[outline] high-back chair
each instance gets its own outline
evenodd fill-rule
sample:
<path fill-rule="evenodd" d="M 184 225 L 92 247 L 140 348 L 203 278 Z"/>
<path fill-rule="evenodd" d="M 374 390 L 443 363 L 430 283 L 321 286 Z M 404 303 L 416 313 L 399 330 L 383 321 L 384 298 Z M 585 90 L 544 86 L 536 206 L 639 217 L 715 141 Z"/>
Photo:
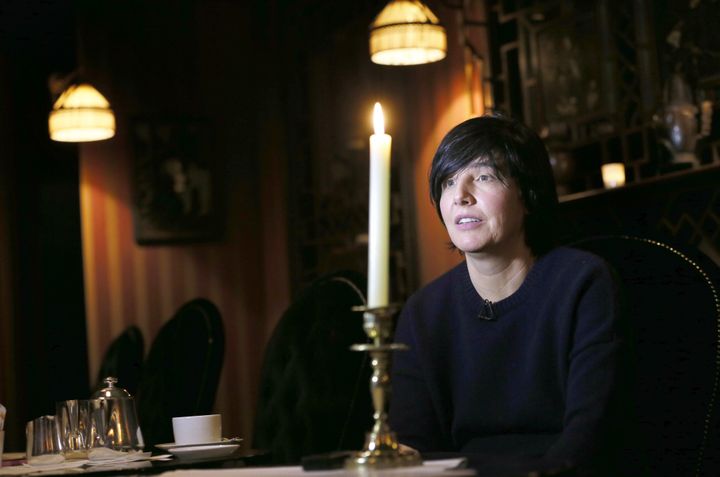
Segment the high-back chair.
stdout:
<path fill-rule="evenodd" d="M 173 441 L 171 417 L 208 414 L 212 412 L 224 356 L 224 332 L 220 313 L 213 303 L 205 299 L 199 298 L 184 304 L 160 330 L 154 340 L 144 364 L 142 377 L 137 394 L 138 416 L 146 447 Z"/>
<path fill-rule="evenodd" d="M 720 449 L 720 412 L 718 398 L 720 390 L 720 308 L 717 265 L 704 255 L 690 252 L 656 240 L 627 236 L 604 236 L 585 239 L 572 245 L 600 255 L 617 271 L 634 347 L 634 369 L 630 395 L 635 405 L 635 436 L 623 453 L 627 462 L 643 467 L 648 476 L 701 476 L 720 475 L 718 456 Z"/>
<path fill-rule="evenodd" d="M 98 374 L 95 389 L 105 387 L 104 378 L 111 376 L 116 377 L 118 381 L 117 385 L 127 390 L 131 395 L 135 395 L 140 381 L 144 356 L 144 339 L 141 331 L 136 325 L 131 325 L 115 338 L 104 354 Z"/>
<path fill-rule="evenodd" d="M 266 348 L 262 369 L 253 443 L 254 448 L 268 450 L 273 464 L 296 463 L 304 456 L 332 451 L 362 448 L 365 433 L 372 426 L 372 410 L 369 391 L 370 368 L 365 354 L 349 350 L 351 344 L 367 342 L 362 326 L 362 313 L 352 310 L 353 306 L 365 304 L 364 279 L 358 274 L 350 272 L 339 272 L 319 278 L 293 302 L 280 319 Z"/>

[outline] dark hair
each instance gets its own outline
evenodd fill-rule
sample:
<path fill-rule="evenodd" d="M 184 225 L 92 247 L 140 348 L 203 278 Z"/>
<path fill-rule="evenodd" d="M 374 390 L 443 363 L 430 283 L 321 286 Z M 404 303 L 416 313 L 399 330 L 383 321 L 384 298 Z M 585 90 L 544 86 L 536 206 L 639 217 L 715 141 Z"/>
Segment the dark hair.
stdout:
<path fill-rule="evenodd" d="M 445 180 L 478 160 L 495 170 L 501 180 L 506 181 L 508 177 L 514 179 L 521 193 L 521 199 L 527 211 L 524 223 L 525 241 L 536 256 L 545 252 L 555 244 L 554 232 L 558 201 L 554 178 L 547 151 L 542 141 L 533 130 L 516 120 L 499 116 L 483 116 L 467 120 L 454 127 L 442 140 L 433 158 L 430 170 L 429 181 L 431 199 L 441 220 L 440 200 Z"/>

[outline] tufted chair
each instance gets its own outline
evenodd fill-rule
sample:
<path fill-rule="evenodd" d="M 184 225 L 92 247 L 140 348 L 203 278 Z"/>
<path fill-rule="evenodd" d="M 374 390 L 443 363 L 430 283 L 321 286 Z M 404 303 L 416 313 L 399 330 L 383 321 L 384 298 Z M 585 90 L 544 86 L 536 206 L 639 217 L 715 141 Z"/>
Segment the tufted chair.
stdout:
<path fill-rule="evenodd" d="M 139 384 L 144 356 L 144 339 L 141 331 L 135 324 L 126 328 L 124 332 L 115 338 L 106 351 L 101 364 L 97 377 L 96 390 L 105 387 L 104 378 L 111 376 L 118 378 L 118 386 L 127 390 L 131 395 L 135 395 Z"/>
<path fill-rule="evenodd" d="M 139 419 L 146 447 L 173 441 L 171 417 L 207 414 L 212 412 L 224 356 L 224 332 L 220 313 L 213 303 L 200 297 L 183 305 L 159 331 L 153 342 L 146 359 L 136 399 Z"/>
<path fill-rule="evenodd" d="M 350 272 L 338 272 L 319 278 L 293 302 L 280 319 L 266 347 L 261 375 L 259 397 L 254 430 L 253 447 L 270 451 L 274 464 L 298 463 L 303 456 L 339 450 L 358 449 L 362 447 L 365 432 L 369 430 L 372 423 L 372 411 L 369 392 L 370 368 L 364 353 L 350 351 L 349 346 L 368 341 L 362 329 L 362 313 L 353 311 L 352 306 L 364 304 L 364 279 L 358 274 Z"/>
<path fill-rule="evenodd" d="M 619 277 L 634 348 L 634 368 L 629 386 L 630 398 L 635 404 L 635 435 L 627 444 L 623 454 L 627 462 L 644 469 L 644 475 L 661 476 L 701 476 L 720 475 L 720 425 L 718 403 L 720 379 L 720 306 L 718 294 L 718 267 L 705 255 L 689 252 L 656 240 L 627 236 L 604 236 L 586 239 L 572 245 L 600 255 L 616 270 Z"/>

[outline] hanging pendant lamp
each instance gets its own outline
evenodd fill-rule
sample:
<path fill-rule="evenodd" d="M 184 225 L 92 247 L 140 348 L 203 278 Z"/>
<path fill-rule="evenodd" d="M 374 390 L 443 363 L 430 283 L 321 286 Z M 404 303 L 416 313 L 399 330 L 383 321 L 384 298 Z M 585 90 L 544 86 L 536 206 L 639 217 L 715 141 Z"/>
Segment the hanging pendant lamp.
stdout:
<path fill-rule="evenodd" d="M 51 140 L 63 142 L 86 142 L 104 140 L 114 136 L 116 128 L 114 114 L 107 99 L 90 84 L 82 82 L 72 84 L 65 89 L 55 102 L 48 121 Z"/>
<path fill-rule="evenodd" d="M 412 65 L 429 63 L 441 60 L 446 56 L 447 42 L 445 30 L 431 10 L 419 0 L 391 0 L 378 15 L 370 26 L 370 50 L 371 60 L 375 63 L 385 65 Z"/>

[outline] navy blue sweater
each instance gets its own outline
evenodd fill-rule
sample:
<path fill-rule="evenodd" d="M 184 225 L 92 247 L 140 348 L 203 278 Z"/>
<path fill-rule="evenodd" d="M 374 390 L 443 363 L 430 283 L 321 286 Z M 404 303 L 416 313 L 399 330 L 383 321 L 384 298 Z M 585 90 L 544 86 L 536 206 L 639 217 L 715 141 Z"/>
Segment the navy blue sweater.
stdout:
<path fill-rule="evenodd" d="M 558 248 L 538 258 L 519 289 L 509 297 L 493 304 L 494 320 L 488 321 L 477 317 L 484 312 L 484 301 L 472 285 L 466 264 L 462 263 L 414 294 L 407 302 L 399 319 L 394 341 L 410 345 L 410 351 L 394 353 L 390 423 L 400 442 L 424 452 L 468 452 L 498 455 L 535 457 L 574 463 L 582 462 L 595 453 L 601 440 L 616 377 L 619 349 L 617 289 L 609 269 L 601 259 L 589 253 L 569 248 Z"/>

